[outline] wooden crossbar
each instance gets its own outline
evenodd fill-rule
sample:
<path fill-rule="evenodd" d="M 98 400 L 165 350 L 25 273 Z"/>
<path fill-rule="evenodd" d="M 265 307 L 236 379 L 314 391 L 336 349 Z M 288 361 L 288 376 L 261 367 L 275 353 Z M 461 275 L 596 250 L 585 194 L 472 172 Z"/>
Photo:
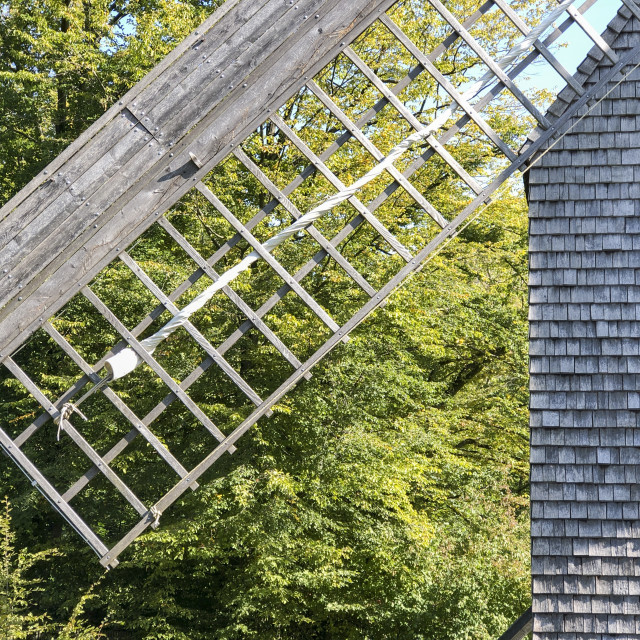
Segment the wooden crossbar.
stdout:
<path fill-rule="evenodd" d="M 491 10 L 526 36 L 531 30 L 506 0 L 489 0 L 461 22 L 438 0 L 426 0 L 451 30 L 432 51 L 423 52 L 398 22 L 386 14 L 394 0 L 298 0 L 297 8 L 276 0 L 231 0 L 164 65 L 75 146 L 0 212 L 0 246 L 10 268 L 0 275 L 0 359 L 43 410 L 14 441 L 0 428 L 0 445 L 32 480 L 39 473 L 19 448 L 90 384 L 97 385 L 106 359 L 129 347 L 166 387 L 165 396 L 140 419 L 135 404 L 103 386 L 100 392 L 132 428 L 104 454 L 100 455 L 69 420 L 65 431 L 88 460 L 86 470 L 62 495 L 45 482 L 40 489 L 89 543 L 106 567 L 116 566 L 118 555 L 148 527 L 157 527 L 160 515 L 188 489 L 195 489 L 199 478 L 223 453 L 234 453 L 236 441 L 298 382 L 378 306 L 477 211 L 583 105 L 629 62 L 610 55 L 581 14 L 597 1 L 587 0 L 543 41 L 534 42 L 529 53 L 511 69 L 504 72 L 468 30 Z M 398 96 L 418 78 L 433 79 L 461 112 L 446 124 L 446 130 L 429 129 L 421 148 L 403 170 L 390 165 L 382 175 L 382 191 L 366 204 L 361 192 L 349 196 L 338 230 L 324 236 L 317 224 L 303 230 L 315 253 L 300 267 L 285 269 L 294 241 L 286 241 L 274 256 L 263 248 L 255 229 L 280 207 L 296 221 L 305 213 L 296 207 L 296 191 L 312 176 L 322 176 L 337 192 L 346 189 L 340 172 L 331 170 L 331 159 L 350 141 L 377 163 L 385 158 L 366 130 L 388 105 L 417 132 L 427 127 Z M 220 289 L 233 308 L 231 332 L 218 346 L 187 319 L 183 336 L 204 351 L 181 381 L 175 381 L 138 340 L 165 313 L 178 314 L 178 300 L 204 277 L 217 282 L 236 251 L 249 246 L 282 284 L 254 311 L 230 284 Z M 141 518 L 111 550 L 106 547 L 68 505 L 97 475 L 106 477 Z M 41 326 L 82 375 L 52 403 L 10 355 Z M 51 317 L 75 296 L 84 296 L 121 338 L 108 353 L 91 366 L 53 324 Z M 142 503 L 110 466 L 140 435 L 177 477 L 176 484 L 150 508 Z M 552 125 L 520 91 L 513 80 L 531 64 L 542 57 L 575 89 L 576 102 Z M 154 432 L 155 423 L 176 400 L 216 439 L 208 453 L 189 471 Z M 548 47 L 576 22 L 614 65 L 586 92 L 552 54 Z M 330 334 L 309 358 L 293 352 L 267 323 L 271 311 L 291 292 L 307 308 L 314 327 L 321 321 Z M 235 368 L 225 354 L 254 329 L 289 376 L 263 399 Z M 111 278 L 108 266 L 118 259 L 123 265 L 117 276 L 139 284 L 158 301 L 131 330 L 112 310 L 115 302 L 102 299 L 88 286 L 93 277 Z M 224 227 L 221 243 L 207 258 L 166 216 L 187 193 L 197 194 L 216 210 L 215 223 Z M 240 392 L 246 417 L 236 427 L 215 424 L 187 392 L 212 367 Z M 417 61 L 400 81 L 387 85 L 358 53 L 357 36 L 374 23 Z M 168 241 L 192 260 L 194 270 L 167 294 L 150 276 L 144 263 L 128 247 L 154 225 L 144 242 Z M 482 112 L 506 89 L 540 123 L 536 140 L 518 152 L 510 147 L 486 121 Z M 349 61 L 363 81 L 381 96 L 363 115 L 352 120 L 317 74 L 337 57 Z M 460 88 L 438 69 L 438 57 L 457 44 L 466 43 L 496 78 L 477 98 L 466 100 Z M 343 273 L 359 307 L 341 326 L 315 297 L 312 287 L 301 282 L 325 261 Z M 467 203 L 449 222 L 409 179 L 434 157 L 440 172 L 443 162 Z M 252 152 L 256 127 L 277 127 L 284 148 L 291 147 L 302 156 L 302 168 L 282 188 Z M 246 223 L 218 190 L 213 169 L 228 158 L 263 189 L 258 210 Z M 455 137 L 469 124 L 504 157 L 483 185 L 452 154 Z M 298 121 L 281 106 L 297 96 L 304 105 L 314 105 L 338 123 L 339 135 L 317 154 L 299 136 Z M 392 252 L 398 255 L 388 282 L 378 283 L 343 246 L 361 230 L 365 239 L 373 232 L 376 260 Z M 398 190 L 406 195 L 420 222 L 405 241 L 403 223 L 382 223 L 379 209 Z M 60 222 L 70 231 L 46 250 L 47 233 Z M 176 213 L 189 216 L 191 199 L 185 198 Z M 314 19 L 305 21 L 305 9 Z"/>

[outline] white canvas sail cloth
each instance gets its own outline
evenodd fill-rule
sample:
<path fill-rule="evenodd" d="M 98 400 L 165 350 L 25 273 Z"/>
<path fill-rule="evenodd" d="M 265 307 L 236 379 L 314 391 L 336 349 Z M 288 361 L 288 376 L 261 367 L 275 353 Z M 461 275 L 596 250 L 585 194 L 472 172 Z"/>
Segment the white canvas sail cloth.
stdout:
<path fill-rule="evenodd" d="M 382 161 L 362 177 L 347 188 L 331 196 L 275 236 L 266 241 L 262 246 L 265 251 L 270 252 L 296 233 L 307 228 L 326 213 L 354 195 L 363 187 L 385 171 L 407 150 L 439 129 L 460 108 L 453 102 L 439 117 L 430 124 L 409 136 L 392 149 Z M 193 314 L 204 306 L 217 292 L 230 283 L 261 257 L 257 251 L 253 251 L 235 266 L 227 271 L 209 287 L 204 290 L 158 331 L 140 342 L 141 346 L 150 354 L 167 338 L 180 327 L 184 325 Z M 506 72 L 508 67 L 522 55 L 528 51 L 531 46 L 575 0 L 565 0 L 545 17 L 546 18 L 515 46 L 498 63 L 501 69 Z M 105 367 L 113 380 L 124 377 L 142 363 L 142 358 L 130 347 L 128 347 L 106 360 Z M 495 80 L 493 72 L 489 72 L 462 95 L 466 99 L 472 99 Z"/>

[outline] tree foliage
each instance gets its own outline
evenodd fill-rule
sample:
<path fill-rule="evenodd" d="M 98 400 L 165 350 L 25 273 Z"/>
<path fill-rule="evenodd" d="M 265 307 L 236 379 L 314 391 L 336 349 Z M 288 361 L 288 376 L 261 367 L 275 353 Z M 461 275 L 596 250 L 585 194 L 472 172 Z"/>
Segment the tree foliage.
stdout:
<path fill-rule="evenodd" d="M 365 638 L 483 639 L 498 636 L 528 605 L 528 483 L 526 207 L 517 184 L 511 184 L 498 199 L 334 352 L 241 441 L 238 452 L 221 460 L 202 480 L 202 486 L 163 515 L 161 528 L 142 537 L 81 604 L 94 626 L 107 616 L 138 639 L 332 639 Z M 0 202 L 7 199 L 131 85 L 214 7 L 211 3 L 159 0 L 134 2 L 11 0 L 0 6 Z M 80 540 L 59 521 L 11 466 L 3 465 L 0 474 L 15 507 L 14 526 L 21 540 L 39 559 L 33 566 L 14 560 L 5 584 L 15 584 L 14 607 L 32 625 L 81 623 L 77 599 L 100 575 L 99 566 Z M 153 226 L 128 252 L 166 294 L 194 272 L 191 260 L 163 231 Z M 122 263 L 111 264 L 90 285 L 129 328 L 135 326 L 157 303 Z M 290 373 L 289 367 L 256 332 L 249 332 L 225 357 L 264 398 Z M 117 342 L 117 334 L 78 296 L 52 322 L 90 364 Z M 41 332 L 15 358 L 51 399 L 79 378 L 77 367 Z M 189 194 L 168 214 L 171 221 L 204 256 L 211 255 L 230 234 L 228 223 L 198 195 Z M 300 359 L 307 358 L 326 336 L 321 323 L 293 296 L 287 296 L 264 320 Z M 229 157 L 206 180 L 236 217 L 248 221 L 268 200 L 268 194 L 238 162 Z M 307 165 L 274 125 L 266 123 L 242 145 L 281 189 Z M 339 56 L 315 80 L 354 121 L 380 96 L 345 57 Z M 348 319 L 365 297 L 333 261 L 325 259 L 302 283 L 339 322 Z M 252 406 L 213 368 L 188 392 L 219 427 L 227 432 L 242 421 Z M 188 467 L 198 462 L 214 445 L 197 421 L 175 403 L 153 425 L 154 431 Z M 341 126 L 307 90 L 299 92 L 280 113 L 317 154 L 341 134 Z M 341 245 L 343 255 L 378 288 L 400 269 L 401 260 L 364 224 Z M 147 447 L 133 444 L 112 466 L 143 499 L 152 502 L 176 479 Z M 51 424 L 24 445 L 52 481 L 61 486 L 86 471 L 86 460 L 66 437 L 56 444 Z M 411 251 L 422 247 L 436 232 L 425 212 L 398 189 L 375 213 Z M 413 185 L 447 217 L 470 199 L 469 188 L 437 158 L 412 177 Z M 382 27 L 374 27 L 353 47 L 386 83 L 395 84 L 414 62 Z M 118 504 L 108 508 L 109 486 L 96 479 L 73 503 L 101 535 L 124 534 L 132 516 Z M 495 149 L 469 124 L 448 147 L 462 166 L 480 182 L 501 163 Z M 423 51 L 432 49 L 446 30 L 422 2 L 403 0 L 392 13 Z M 106 451 L 127 429 L 108 402 L 97 396 L 88 403 L 83 431 L 98 451 Z M 2 426 L 15 435 L 37 415 L 37 405 L 5 371 L 0 374 Z M 143 417 L 167 391 L 143 366 L 112 388 Z M 223 342 L 243 318 L 222 295 L 195 316 L 193 322 L 214 346 Z M 154 354 L 176 380 L 184 379 L 204 354 L 184 332 L 178 332 Z M 447 101 L 424 73 L 400 97 L 420 120 L 428 123 Z M 270 269 L 260 262 L 233 286 L 255 310 L 282 284 Z M 347 143 L 327 163 L 344 184 L 353 182 L 376 162 L 359 144 Z M 409 126 L 388 106 L 364 130 L 383 153 L 409 133 Z M 517 146 L 528 123 L 506 98 L 483 114 L 504 139 Z M 459 46 L 437 61 L 441 71 L 459 86 L 483 73 L 473 52 Z M 518 35 L 493 13 L 482 19 L 473 33 L 493 53 L 507 50 Z M 324 177 L 314 173 L 290 197 L 301 212 L 335 190 Z M 292 272 L 319 248 L 302 234 L 275 255 Z M 355 212 L 346 203 L 318 222 L 319 231 L 331 238 Z M 292 218 L 279 206 L 254 231 L 263 240 Z M 25 599 L 30 575 L 47 580 L 36 604 Z M 250 250 L 242 241 L 215 268 L 225 271 Z M 480 4 L 474 0 L 448 2 L 458 15 L 468 15 Z M 510 4 L 533 17 L 545 3 L 521 0 Z M 363 202 L 373 202 L 385 185 L 376 181 L 362 193 Z M 176 303 L 181 306 L 209 283 L 204 277 Z M 165 312 L 147 332 L 169 318 Z"/>

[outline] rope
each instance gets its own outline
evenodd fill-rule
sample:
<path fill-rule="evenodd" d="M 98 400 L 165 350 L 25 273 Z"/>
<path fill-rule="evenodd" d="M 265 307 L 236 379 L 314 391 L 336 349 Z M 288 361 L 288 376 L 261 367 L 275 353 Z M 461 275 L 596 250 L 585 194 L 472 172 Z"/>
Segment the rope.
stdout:
<path fill-rule="evenodd" d="M 325 214 L 356 194 L 359 190 L 391 167 L 397 159 L 416 144 L 439 130 L 460 107 L 453 101 L 431 124 L 416 131 L 394 147 L 383 160 L 353 184 L 329 197 L 278 234 L 269 239 L 262 245 L 262 249 L 269 253 L 293 235 L 309 227 Z M 260 254 L 256 249 L 197 296 L 158 331 L 139 343 L 150 355 L 167 338 L 180 327 L 186 323 L 191 315 L 203 307 L 215 294 L 234 280 L 260 258 Z M 528 50 L 531 46 L 575 0 L 566 0 L 556 8 L 518 44 L 498 62 L 498 66 L 504 71 L 522 54 Z M 128 347 L 106 360 L 105 367 L 113 379 L 121 378 L 134 370 L 143 360 L 131 347 Z M 462 95 L 465 100 L 473 99 L 495 79 L 493 72 L 489 71 Z"/>

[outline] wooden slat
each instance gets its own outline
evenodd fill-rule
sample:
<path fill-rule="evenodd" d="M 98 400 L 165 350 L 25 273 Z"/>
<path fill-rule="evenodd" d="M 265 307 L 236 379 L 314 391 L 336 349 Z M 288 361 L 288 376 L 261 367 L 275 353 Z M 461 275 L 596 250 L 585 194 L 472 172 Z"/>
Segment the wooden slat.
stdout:
<path fill-rule="evenodd" d="M 275 272 L 298 296 L 328 328 L 335 332 L 339 328 L 337 324 L 330 316 L 313 298 L 269 252 L 265 250 L 259 241 L 203 183 L 199 183 L 197 188 L 216 208 L 253 248 L 260 256 Z"/>
<path fill-rule="evenodd" d="M 220 441 L 224 440 L 224 435 L 181 388 L 145 349 L 102 301 L 86 286 L 81 293 L 93 304 L 100 313 L 125 339 L 138 355 L 180 400 L 214 437 Z"/>
<path fill-rule="evenodd" d="M 180 477 L 184 477 L 187 471 L 168 449 L 118 396 L 108 386 L 101 389 L 102 393 L 111 403 L 145 439 L 156 451 L 160 456 L 176 473 Z M 91 380 L 94 384 L 100 381 L 100 377 L 56 329 L 48 322 L 42 327 L 50 336 Z M 66 500 L 70 500 L 72 496 L 68 491 L 62 496 Z M 105 455 L 103 459 L 107 464 L 114 459 Z M 94 467 L 97 474 L 98 468 Z M 197 485 L 191 488 L 195 489 Z"/>
<path fill-rule="evenodd" d="M 385 156 L 346 115 L 326 93 L 311 79 L 306 85 L 345 128 L 372 156 L 377 161 L 383 160 Z M 410 182 L 404 178 L 398 169 L 392 165 L 386 170 L 389 174 L 430 217 L 442 228 L 446 225 L 446 221 L 439 211 L 424 198 Z"/>
<path fill-rule="evenodd" d="M 345 189 L 346 185 L 334 174 L 318 156 L 311 151 L 308 147 L 286 123 L 276 114 L 272 114 L 271 119 L 278 127 L 305 156 L 313 165 L 316 169 L 320 171 L 338 191 Z M 367 221 L 375 230 L 389 245 L 394 250 L 407 262 L 412 258 L 411 253 L 402 244 L 372 213 L 356 196 L 352 196 L 347 200 Z"/>
<path fill-rule="evenodd" d="M 0 307 L 17 294 L 14 283 L 20 283 L 25 289 L 24 295 L 36 286 L 39 280 L 31 281 L 42 273 L 57 258 L 72 250 L 82 249 L 82 245 L 90 238 L 96 238 L 100 241 L 100 227 L 103 223 L 101 211 L 112 201 L 138 182 L 138 173 L 156 164 L 158 159 L 158 146 L 149 139 L 145 141 L 144 131 L 137 124 L 131 134 L 139 137 L 139 144 L 127 147 L 136 151 L 134 156 L 127 155 L 127 162 L 122 166 L 116 161 L 105 167 L 101 162 L 110 160 L 108 155 L 93 166 L 91 170 L 105 176 L 114 171 L 118 171 L 102 184 L 97 192 L 92 194 L 88 201 L 83 203 L 80 196 L 72 198 L 74 209 L 70 215 L 66 215 L 67 199 L 63 198 L 54 204 L 52 218 L 41 226 L 37 218 L 15 241 L 32 249 L 28 254 L 19 253 L 17 262 L 6 262 L 3 271 L 8 268 L 12 280 L 5 279 L 0 282 Z M 7 315 L 13 306 L 6 306 L 0 313 L 0 317 Z M 42 215 L 49 217 L 49 212 L 45 211 Z"/>
<path fill-rule="evenodd" d="M 486 92 L 475 105 L 476 110 L 481 111 L 504 90 L 505 86 L 499 82 Z M 540 55 L 539 51 L 532 51 L 508 73 L 511 80 L 516 78 L 534 62 Z M 439 137 L 439 141 L 444 144 L 462 130 L 470 121 L 469 116 L 465 114 L 443 134 Z M 402 172 L 405 177 L 409 177 L 421 168 L 435 153 L 432 149 L 428 149 Z M 573 20 L 569 17 L 545 39 L 544 45 L 548 47 L 561 37 L 573 24 Z M 380 206 L 395 190 L 393 183 L 373 201 L 370 205 L 373 210 Z M 580 12 L 585 12 L 598 0 L 587 0 L 580 6 Z"/>
<path fill-rule="evenodd" d="M 349 47 L 345 49 L 345 54 L 382 94 L 386 97 L 389 102 L 412 127 L 417 131 L 421 131 L 427 128 L 423 125 L 387 86 L 378 77 L 358 55 Z M 425 141 L 434 148 L 434 149 L 457 175 L 477 194 L 481 191 L 482 187 L 442 145 L 438 143 L 434 135 L 432 134 L 425 137 Z"/>
<path fill-rule="evenodd" d="M 402 30 L 402 29 L 385 14 L 381 19 L 382 24 L 394 35 L 409 52 L 416 59 L 449 95 L 452 100 L 468 115 L 481 130 L 506 157 L 512 161 L 516 159 L 516 155 L 506 142 L 505 143 L 477 112 L 474 108 L 428 58 L 418 48 Z"/>
<path fill-rule="evenodd" d="M 117 255 L 116 244 L 126 245 L 152 224 L 154 215 L 168 210 L 192 185 L 191 178 L 204 176 L 227 153 L 229 140 L 242 139 L 263 120 L 268 109 L 280 106 L 304 84 L 302 74 L 314 75 L 347 43 L 359 35 L 380 13 L 392 4 L 393 0 L 354 0 L 347 5 L 337 5 L 325 16 L 317 20 L 309 20 L 304 47 L 292 46 L 291 50 L 280 48 L 277 66 L 267 69 L 262 65 L 256 81 L 243 88 L 234 88 L 221 104 L 220 118 L 214 113 L 205 116 L 200 124 L 191 129 L 177 147 L 168 173 L 165 163 L 159 164 L 142 176 L 134 188 L 113 203 L 103 214 L 105 221 L 97 238 L 80 238 L 80 246 L 50 264 L 34 281 L 34 289 L 23 294 L 24 299 L 0 320 L 0 359 L 9 353 L 78 291 L 77 282 L 82 286 Z M 196 172 L 188 171 L 190 151 L 203 160 L 203 167 Z M 264 105 L 264 111 L 255 111 L 256 104 Z M 54 281 L 49 277 L 57 268 Z M 272 95 L 265 104 L 265 95 Z"/>
<path fill-rule="evenodd" d="M 479 44 L 445 6 L 438 0 L 429 0 L 434 7 L 456 32 L 457 31 L 470 48 L 475 52 L 491 71 L 509 90 L 524 107 L 534 116 L 544 130 L 549 129 L 550 123 L 512 81 L 509 77 L 498 65 L 493 59 Z"/>
<path fill-rule="evenodd" d="M 254 312 L 231 287 L 225 286 L 222 291 L 251 322 L 289 362 L 295 368 L 301 366 L 301 362 L 298 359 L 290 350 Z M 186 239 L 178 231 L 165 217 L 161 217 L 158 222 L 173 239 L 177 242 L 208 277 L 215 282 L 219 279 L 219 275 Z"/>
<path fill-rule="evenodd" d="M 584 94 L 584 89 L 543 43 L 538 39 L 532 44 L 535 48 L 553 68 L 578 95 Z M 527 25 L 505 0 L 493 0 L 499 8 L 525 37 L 528 36 L 531 31 Z"/>
<path fill-rule="evenodd" d="M 74 185 L 70 186 L 3 248 L 3 271 L 7 270 L 9 274 L 0 274 L 0 308 L 14 295 L 14 287 L 18 284 L 26 286 L 33 277 L 70 246 L 77 237 L 94 229 L 93 224 L 100 223 L 99 214 L 110 201 L 122 193 L 137 181 L 137 172 L 153 165 L 157 162 L 158 146 L 154 144 L 140 125 L 136 125 L 111 151 L 100 158 L 76 181 L 77 190 L 71 191 Z M 87 183 L 91 187 L 98 187 L 97 192 L 85 189 Z M 67 181 L 65 175 L 55 178 L 59 182 Z"/>
<path fill-rule="evenodd" d="M 0 208 L 0 220 L 4 220 L 17 207 L 50 180 L 50 176 L 54 175 L 70 161 L 89 143 L 94 143 L 97 137 L 110 122 L 119 116 L 123 107 L 136 100 L 137 95 L 164 73 L 170 67 L 206 33 L 213 40 L 218 40 L 219 34 L 212 29 L 219 27 L 226 14 L 234 10 L 241 0 L 225 0 L 201 26 L 190 34 L 118 101 L 114 104 L 22 189 Z"/>
<path fill-rule="evenodd" d="M 337 249 L 333 247 L 314 225 L 311 225 L 305 229 L 309 234 L 327 253 L 354 281 L 358 286 L 370 296 L 375 294 L 375 290 L 366 280 L 340 253 Z M 234 154 L 240 161 L 258 180 L 269 192 L 271 197 L 275 198 L 292 217 L 296 220 L 303 215 L 298 209 L 276 186 L 246 154 L 241 148 L 235 150 Z"/>
<path fill-rule="evenodd" d="M 74 205 L 74 210 L 78 205 L 69 191 L 71 187 L 80 192 L 84 192 L 86 188 L 86 180 L 80 189 L 78 182 L 95 163 L 99 163 L 105 156 L 112 156 L 114 151 L 132 138 L 130 134 L 138 121 L 126 108 L 120 117 L 116 118 L 106 127 L 97 133 L 92 144 L 85 147 L 65 164 L 64 173 L 60 172 L 51 174 L 47 171 L 48 179 L 43 183 L 35 194 L 16 208 L 0 222 L 0 249 L 4 250 L 8 243 L 18 237 L 35 218 L 41 215 L 44 209 L 50 209 L 57 201 L 66 196 L 65 206 Z M 120 156 L 121 152 L 114 157 Z"/>
<path fill-rule="evenodd" d="M 215 30 L 201 34 L 175 63 L 168 68 L 156 82 L 147 85 L 130 105 L 134 113 L 143 121 L 148 117 L 154 128 L 163 122 L 156 115 L 163 102 L 168 101 L 174 106 L 192 86 L 199 87 L 205 82 L 209 82 L 214 75 L 232 60 L 229 56 L 237 46 L 247 47 L 263 30 L 269 11 L 278 11 L 281 6 L 267 0 L 255 0 L 251 2 L 239 2 L 231 14 L 227 14 L 218 24 Z M 226 92 L 223 91 L 217 99 L 221 99 Z M 215 63 L 215 68 L 211 68 L 211 63 Z"/>
<path fill-rule="evenodd" d="M 229 87 L 242 85 L 252 70 L 257 67 L 271 55 L 277 45 L 294 39 L 297 31 L 306 27 L 302 14 L 311 11 L 327 11 L 332 5 L 325 0 L 299 0 L 293 5 L 286 2 L 267 2 L 259 1 L 239 6 L 247 14 L 238 20 L 241 28 L 219 47 L 216 42 L 215 57 L 211 59 L 216 69 L 211 69 L 204 58 L 200 57 L 197 63 L 185 68 L 184 80 L 179 76 L 169 79 L 165 91 L 149 98 L 141 96 L 142 107 L 147 109 L 149 118 L 169 136 L 198 121 L 203 111 L 216 105 Z M 208 56 L 206 50 L 201 55 Z"/>
<path fill-rule="evenodd" d="M 84 454 L 97 466 L 101 473 L 105 476 L 140 515 L 146 514 L 147 508 L 100 456 L 74 427 L 70 420 L 66 420 L 64 430 Z M 27 375 L 12 359 L 8 358 L 4 363 L 9 370 L 24 386 L 29 392 L 41 405 L 46 410 L 51 411 L 51 403 Z M 60 413 L 56 408 L 51 417 L 59 417 Z"/>
<path fill-rule="evenodd" d="M 261 404 L 262 400 L 259 396 L 202 334 L 188 319 L 182 326 L 196 342 L 216 363 L 219 367 L 247 398 L 257 406 Z M 177 315 L 180 311 L 135 261 L 134 261 L 126 251 L 121 253 L 119 257 L 144 285 L 165 307 L 173 316 Z"/>
<path fill-rule="evenodd" d="M 87 543 L 100 557 L 109 552 L 108 548 L 62 497 L 39 470 L 0 427 L 0 445 L 11 459 L 54 508 Z M 110 565 L 113 569 L 118 563 L 115 557 Z"/>
<path fill-rule="evenodd" d="M 583 31 L 605 55 L 613 64 L 617 63 L 619 59 L 617 55 L 600 35 L 574 6 L 568 6 L 567 12 L 575 22 Z"/>

